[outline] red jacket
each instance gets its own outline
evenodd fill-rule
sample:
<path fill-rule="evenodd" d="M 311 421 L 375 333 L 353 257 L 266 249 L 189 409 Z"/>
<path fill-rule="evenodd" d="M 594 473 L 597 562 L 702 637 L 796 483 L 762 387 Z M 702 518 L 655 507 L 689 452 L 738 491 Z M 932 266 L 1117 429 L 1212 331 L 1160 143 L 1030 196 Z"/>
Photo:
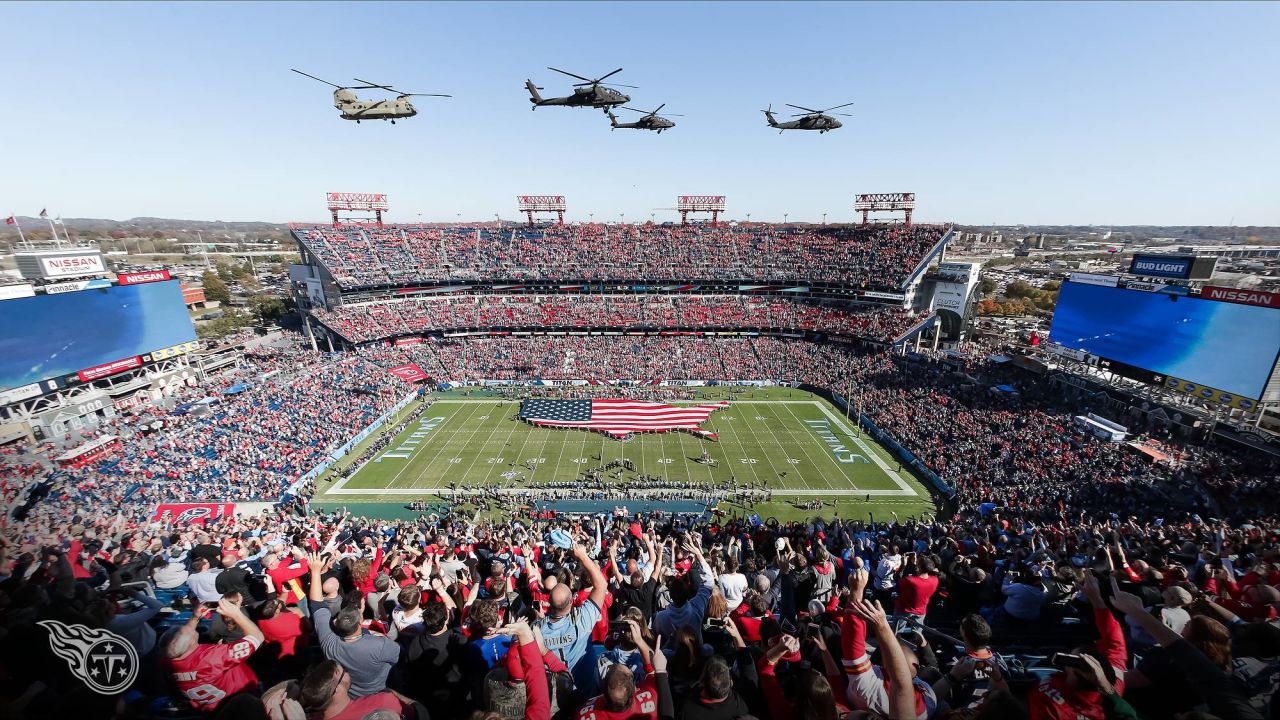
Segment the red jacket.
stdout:
<path fill-rule="evenodd" d="M 1101 693 L 1069 686 L 1064 673 L 1057 673 L 1042 681 L 1028 698 L 1030 720 L 1104 720 L 1105 716 Z M 1117 693 L 1123 694 L 1127 651 L 1123 633 L 1119 624 L 1107 608 L 1094 608 L 1094 615 L 1100 636 L 1095 647 L 1112 667 L 1116 676 L 1114 684 Z"/>

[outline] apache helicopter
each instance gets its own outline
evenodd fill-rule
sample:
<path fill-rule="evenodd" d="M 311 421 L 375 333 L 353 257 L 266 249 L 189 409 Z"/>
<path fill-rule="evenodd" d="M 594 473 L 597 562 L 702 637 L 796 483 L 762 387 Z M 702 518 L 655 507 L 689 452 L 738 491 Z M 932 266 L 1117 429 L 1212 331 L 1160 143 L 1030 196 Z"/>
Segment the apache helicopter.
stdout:
<path fill-rule="evenodd" d="M 612 128 L 653 130 L 660 133 L 664 130 L 674 127 L 676 123 L 656 114 L 665 106 L 665 103 L 653 111 L 643 111 L 625 107 L 620 109 L 640 113 L 644 116 L 633 123 L 619 123 L 616 116 L 612 113 L 610 109 L 606 109 L 606 113 L 610 119 Z M 678 114 L 670 114 L 674 116 L 682 116 Z"/>
<path fill-rule="evenodd" d="M 357 86 L 340 86 L 293 68 L 292 71 L 336 88 L 334 92 L 334 105 L 340 112 L 343 119 L 359 121 L 366 119 L 377 119 L 390 120 L 393 125 L 396 119 L 416 116 L 417 111 L 407 98 L 415 96 L 452 97 L 451 95 L 411 93 L 403 93 L 391 87 L 358 79 L 356 81 L 365 84 Z M 361 101 L 353 91 L 363 89 L 382 89 L 399 94 L 395 100 Z"/>
<path fill-rule="evenodd" d="M 791 117 L 800 117 L 799 120 L 778 123 L 773 114 L 771 108 L 764 110 L 769 126 L 780 129 L 780 133 L 785 130 L 816 130 L 822 133 L 842 127 L 842 123 L 834 118 L 826 114 L 830 111 L 855 104 L 851 102 L 823 110 L 815 110 L 789 104 L 787 106 L 806 111 L 802 113 L 795 114 Z M 846 113 L 834 113 L 843 116 L 851 116 Z"/>
<path fill-rule="evenodd" d="M 622 105 L 630 101 L 630 97 L 612 88 L 615 87 L 635 88 L 635 86 L 623 85 L 601 85 L 602 81 L 623 70 L 621 68 L 594 80 L 548 66 L 548 69 L 585 81 L 574 85 L 574 94 L 566 97 L 554 98 L 543 98 L 538 91 L 542 89 L 534 85 L 531 80 L 526 80 L 526 87 L 530 94 L 530 101 L 535 111 L 538 106 L 559 106 L 599 108 L 607 112 L 609 108 Z"/>

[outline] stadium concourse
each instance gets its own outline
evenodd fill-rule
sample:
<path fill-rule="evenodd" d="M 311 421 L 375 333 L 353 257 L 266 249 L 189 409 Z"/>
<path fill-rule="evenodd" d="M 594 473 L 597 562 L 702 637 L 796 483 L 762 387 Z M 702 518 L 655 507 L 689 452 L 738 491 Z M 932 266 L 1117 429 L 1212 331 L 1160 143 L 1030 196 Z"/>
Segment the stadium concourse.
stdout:
<path fill-rule="evenodd" d="M 1275 465 L 1160 434 L 1179 467 L 1152 466 L 1126 448 L 1078 432 L 1072 414 L 1104 405 L 1070 405 L 1038 377 L 973 356 L 962 374 L 936 357 L 772 337 L 502 337 L 431 339 L 417 346 L 368 345 L 353 353 L 316 353 L 299 338 L 246 353 L 239 365 L 189 390 L 189 400 L 252 383 L 201 414 L 181 410 L 114 420 L 95 431 L 125 438 L 120 456 L 85 468 L 49 473 L 59 443 L 3 451 L 5 518 L 0 614 L 5 714 L 18 717 L 238 717 L 789 718 L 836 717 L 853 708 L 870 717 L 1163 718 L 1201 707 L 1218 718 L 1269 718 L 1279 646 Z M 862 387 L 865 415 L 955 489 L 955 498 L 922 517 L 818 517 L 802 522 L 760 523 L 740 515 L 700 521 L 662 516 L 478 515 L 458 509 L 402 520 L 308 512 L 306 469 L 407 399 L 410 417 L 433 401 L 386 371 L 410 361 L 448 378 L 558 376 L 570 358 L 620 377 L 759 377 L 803 382 L 818 388 Z M 131 644 L 139 673 L 127 694 L 95 693 L 51 649 L 34 622 L 54 619 L 110 629 Z M 152 515 L 157 502 L 278 500 L 262 512 L 179 523 Z M 641 386 L 572 391 L 678 398 L 686 389 Z M 992 385 L 1011 385 L 1017 394 L 992 394 Z"/>

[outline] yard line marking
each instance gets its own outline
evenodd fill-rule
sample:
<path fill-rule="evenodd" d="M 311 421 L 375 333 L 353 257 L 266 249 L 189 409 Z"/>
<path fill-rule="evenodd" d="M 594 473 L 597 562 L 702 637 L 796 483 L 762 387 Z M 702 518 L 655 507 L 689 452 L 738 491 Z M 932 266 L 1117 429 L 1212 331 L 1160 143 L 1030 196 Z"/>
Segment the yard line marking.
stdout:
<path fill-rule="evenodd" d="M 799 442 L 802 452 L 810 461 L 816 470 L 821 471 L 822 463 L 813 463 L 812 458 L 807 449 L 813 434 L 810 428 L 798 416 L 791 408 L 787 406 L 787 410 L 799 428 L 805 428 L 809 435 L 804 442 Z M 841 465 L 823 451 L 821 455 L 825 462 L 834 464 L 837 472 L 844 477 L 849 486 L 855 490 L 859 489 L 857 485 Z M 823 480 L 831 489 L 837 488 L 827 480 L 824 473 Z"/>
<path fill-rule="evenodd" d="M 498 430 L 499 425 L 495 424 L 489 431 L 484 440 L 479 442 L 479 448 L 467 468 L 462 475 L 465 478 L 469 478 L 476 462 L 479 460 L 479 452 L 486 446 L 496 430 Z M 489 420 L 482 417 L 479 421 L 480 425 L 477 428 L 477 432 L 488 424 Z M 463 449 L 464 453 L 472 444 L 470 439 L 464 444 Z"/>
<path fill-rule="evenodd" d="M 462 429 L 454 431 L 437 449 L 436 453 L 429 459 L 417 466 L 417 471 L 412 483 L 412 488 L 417 488 L 421 480 L 428 475 L 429 471 L 436 462 L 452 444 L 457 437 L 462 434 Z M 470 420 L 479 411 L 474 406 L 463 422 L 463 427 L 467 426 Z M 463 442 L 464 447 L 484 423 L 482 422 L 467 434 L 467 440 Z M 438 472 L 437 477 L 443 477 L 444 473 Z M 415 458 L 410 458 L 411 463 Z"/>
<path fill-rule="evenodd" d="M 872 459 L 899 488 L 899 492 L 894 494 L 906 495 L 907 494 L 919 496 L 900 476 L 895 470 L 891 470 L 881 457 L 879 453 L 875 452 L 844 423 L 841 417 L 831 412 L 825 405 L 815 402 L 821 411 L 832 421 L 834 425 L 847 435 L 851 440 L 868 454 Z"/>

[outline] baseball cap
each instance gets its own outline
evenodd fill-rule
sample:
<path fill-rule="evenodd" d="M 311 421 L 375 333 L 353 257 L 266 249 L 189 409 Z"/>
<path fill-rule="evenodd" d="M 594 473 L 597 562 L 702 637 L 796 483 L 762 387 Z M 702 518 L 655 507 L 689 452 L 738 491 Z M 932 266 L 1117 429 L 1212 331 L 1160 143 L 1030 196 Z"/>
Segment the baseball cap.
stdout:
<path fill-rule="evenodd" d="M 639 523 L 635 522 L 630 524 L 629 529 L 630 534 L 638 539 L 641 539 L 643 534 L 642 529 Z"/>

